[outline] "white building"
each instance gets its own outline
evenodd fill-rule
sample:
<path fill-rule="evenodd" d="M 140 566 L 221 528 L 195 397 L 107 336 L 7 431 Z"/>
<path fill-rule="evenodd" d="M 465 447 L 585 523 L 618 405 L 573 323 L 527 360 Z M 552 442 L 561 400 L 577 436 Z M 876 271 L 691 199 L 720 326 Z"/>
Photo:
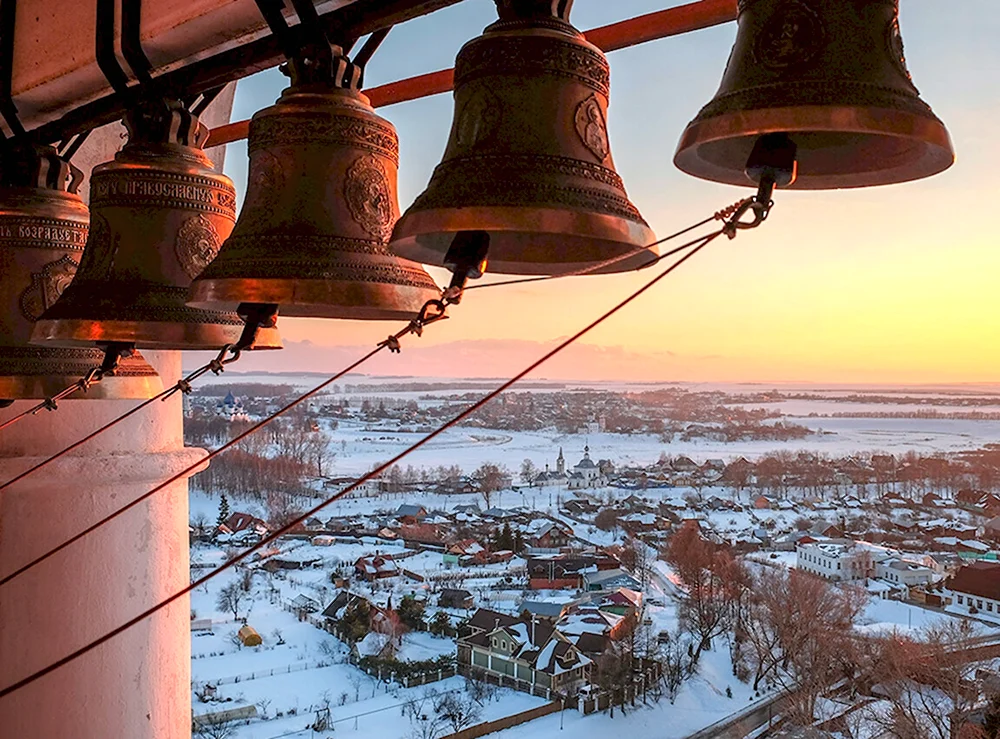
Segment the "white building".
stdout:
<path fill-rule="evenodd" d="M 892 584 L 910 587 L 929 584 L 936 579 L 935 572 L 927 566 L 895 557 L 889 557 L 875 563 L 875 577 L 889 581 Z"/>
<path fill-rule="evenodd" d="M 870 543 L 840 539 L 805 543 L 797 546 L 797 568 L 835 582 L 845 582 L 870 579 L 883 580 L 889 589 L 903 593 L 909 587 L 929 584 L 938 578 L 934 570 L 917 561 L 910 561 L 900 556 L 897 552 Z"/>
<path fill-rule="evenodd" d="M 850 581 L 864 579 L 874 575 L 872 553 L 870 549 L 850 540 L 830 540 L 798 544 L 796 548 L 797 558 L 796 566 L 799 570 L 811 573 L 831 581 Z"/>
<path fill-rule="evenodd" d="M 606 481 L 598 466 L 589 458 L 589 446 L 585 446 L 583 459 L 573 467 L 573 471 L 569 474 L 568 485 L 568 489 L 595 488 L 605 485 Z"/>

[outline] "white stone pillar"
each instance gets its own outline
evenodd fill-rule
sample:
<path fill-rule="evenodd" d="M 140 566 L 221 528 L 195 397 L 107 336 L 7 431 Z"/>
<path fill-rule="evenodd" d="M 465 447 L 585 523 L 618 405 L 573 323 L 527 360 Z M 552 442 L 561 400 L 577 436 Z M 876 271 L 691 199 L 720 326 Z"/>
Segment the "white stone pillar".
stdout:
<path fill-rule="evenodd" d="M 59 659 L 185 586 L 189 582 L 187 482 L 183 479 L 140 504 L 110 524 L 0 587 L 0 686 L 6 686 Z M 20 739 L 51 739 L 68 735 L 80 739 L 172 739 L 190 736 L 190 655 L 189 606 L 186 597 L 65 667 L 0 700 L 1 734 Z M 158 403 L 0 494 L 0 577 L 8 574 L 151 489 L 155 485 L 204 456 L 204 451 L 184 448 L 179 396 Z M 6 481 L 133 406 L 137 401 L 65 400 L 56 411 L 29 417 L 0 433 L 0 480 Z M 180 375 L 180 354 L 175 351 L 146 354 L 168 385 Z M 20 401 L 0 412 L 0 421 L 28 406 L 33 401 Z"/>

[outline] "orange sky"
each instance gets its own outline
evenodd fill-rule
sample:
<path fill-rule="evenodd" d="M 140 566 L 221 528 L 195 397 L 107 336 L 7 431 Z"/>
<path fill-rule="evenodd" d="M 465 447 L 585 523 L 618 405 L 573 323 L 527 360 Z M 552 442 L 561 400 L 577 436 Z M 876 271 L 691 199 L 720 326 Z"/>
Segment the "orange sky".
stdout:
<path fill-rule="evenodd" d="M 996 223 L 1000 146 L 995 138 L 1000 110 L 1000 51 L 994 49 L 1000 26 L 988 0 L 966 0 L 959 11 L 911 0 L 903 3 L 903 28 L 911 71 L 924 96 L 949 127 L 960 159 L 950 171 L 924 182 L 858 191 L 778 194 L 770 220 L 758 230 L 715 243 L 655 289 L 584 339 L 604 352 L 587 351 L 537 374 L 584 379 L 649 379 L 697 381 L 980 382 L 1000 381 L 1000 290 L 1000 237 Z M 732 25 L 612 53 L 611 149 L 630 194 L 654 230 L 662 235 L 699 219 L 745 195 L 745 191 L 687 178 L 669 165 L 682 124 L 713 94 L 735 31 Z M 375 372 L 497 376 L 541 353 L 543 345 L 571 333 L 649 278 L 638 274 L 578 278 L 470 293 L 448 321 L 431 327 L 420 341 L 420 361 L 408 370 L 404 356 L 372 367 Z M 403 209 L 422 188 L 442 150 L 452 114 L 449 95 L 381 110 L 399 128 L 402 150 L 400 195 Z M 307 339 L 324 346 L 362 347 L 387 334 L 389 325 L 282 319 L 282 334 L 291 342 Z M 575 12 L 576 24 L 585 28 L 662 7 L 663 2 L 633 0 L 603 11 Z M 452 9 L 454 47 L 488 22 L 489 8 L 465 9 Z M 275 76 L 238 93 L 245 115 L 273 99 L 283 82 Z M 406 43 L 398 38 L 379 74 L 387 80 L 443 66 L 429 62 L 416 69 L 392 62 Z M 456 362 L 464 343 L 480 339 L 473 356 Z M 246 154 L 233 146 L 226 165 Z M 241 371 L 253 370 L 251 357 Z"/>

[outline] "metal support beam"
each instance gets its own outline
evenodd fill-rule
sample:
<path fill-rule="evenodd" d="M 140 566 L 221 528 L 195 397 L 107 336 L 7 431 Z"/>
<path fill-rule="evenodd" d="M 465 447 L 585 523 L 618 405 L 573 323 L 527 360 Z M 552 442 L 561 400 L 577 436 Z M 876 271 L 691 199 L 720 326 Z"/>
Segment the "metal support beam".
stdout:
<path fill-rule="evenodd" d="M 606 52 L 612 51 L 733 21 L 737 18 L 737 0 L 701 0 L 655 12 L 594 29 L 585 32 L 586 38 Z M 454 69 L 445 69 L 393 82 L 365 91 L 374 107 L 385 106 L 451 91 L 454 85 Z M 249 120 L 243 120 L 213 129 L 209 139 L 209 146 L 221 145 L 246 138 L 249 132 Z"/>
<path fill-rule="evenodd" d="M 161 91 L 165 94 L 188 98 L 277 65 L 285 58 L 280 40 L 271 33 L 259 38 L 174 69 L 163 71 L 163 67 L 152 70 L 152 76 Z M 357 38 L 457 3 L 462 0 L 354 0 L 348 4 L 339 4 L 336 9 L 319 16 L 319 26 L 332 38 Z M 118 120 L 125 112 L 128 101 L 119 93 L 110 93 L 76 108 L 55 120 L 32 129 L 29 134 L 33 140 L 43 143 L 63 140 L 76 133 Z M 290 30 L 293 35 L 304 32 L 293 25 Z M 59 103 L 53 102 L 48 108 L 57 108 Z M 259 24 L 265 25 L 262 17 Z"/>

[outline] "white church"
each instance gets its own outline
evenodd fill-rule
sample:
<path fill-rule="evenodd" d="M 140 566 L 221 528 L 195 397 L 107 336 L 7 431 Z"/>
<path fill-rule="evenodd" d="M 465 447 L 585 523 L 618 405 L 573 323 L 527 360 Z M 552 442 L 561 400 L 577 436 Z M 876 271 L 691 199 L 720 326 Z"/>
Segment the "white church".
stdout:
<path fill-rule="evenodd" d="M 546 469 L 535 477 L 532 483 L 532 487 L 542 487 L 557 486 L 571 489 L 597 488 L 606 485 L 607 481 L 597 465 L 590 458 L 589 445 L 584 447 L 584 457 L 567 473 L 565 458 L 561 446 L 557 458 L 555 471 L 550 470 L 549 465 L 546 465 Z"/>

